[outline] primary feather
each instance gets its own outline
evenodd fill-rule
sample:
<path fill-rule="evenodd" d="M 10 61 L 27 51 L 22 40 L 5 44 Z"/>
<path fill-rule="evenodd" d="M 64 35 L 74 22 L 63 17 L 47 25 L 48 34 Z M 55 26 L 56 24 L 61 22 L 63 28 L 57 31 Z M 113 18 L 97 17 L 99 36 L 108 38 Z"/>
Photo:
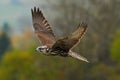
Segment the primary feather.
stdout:
<path fill-rule="evenodd" d="M 87 24 L 85 23 L 83 23 L 77 27 L 79 28 L 70 35 L 59 39 L 55 42 L 55 43 L 52 48 L 53 50 L 57 50 L 59 48 L 67 52 L 69 52 L 69 50 L 77 44 L 80 40 L 84 34 L 87 28 Z"/>
<path fill-rule="evenodd" d="M 42 13 L 39 9 L 40 8 L 36 9 L 36 7 L 33 8 L 35 9 L 31 9 L 32 15 L 33 26 L 36 34 L 39 40 L 40 42 L 41 40 L 42 45 L 45 45 L 50 48 L 54 43 L 55 41 L 55 36 L 48 22 L 45 18 Z"/>

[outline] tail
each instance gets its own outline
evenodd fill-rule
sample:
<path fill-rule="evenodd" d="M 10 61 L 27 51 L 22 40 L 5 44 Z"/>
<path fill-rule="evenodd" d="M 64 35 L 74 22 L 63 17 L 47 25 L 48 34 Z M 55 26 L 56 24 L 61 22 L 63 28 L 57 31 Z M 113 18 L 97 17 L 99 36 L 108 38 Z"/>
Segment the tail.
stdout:
<path fill-rule="evenodd" d="M 79 60 L 81 60 L 89 63 L 89 61 L 84 57 L 80 55 L 75 52 L 69 51 L 68 55 L 69 53 L 69 57 L 70 56 Z"/>

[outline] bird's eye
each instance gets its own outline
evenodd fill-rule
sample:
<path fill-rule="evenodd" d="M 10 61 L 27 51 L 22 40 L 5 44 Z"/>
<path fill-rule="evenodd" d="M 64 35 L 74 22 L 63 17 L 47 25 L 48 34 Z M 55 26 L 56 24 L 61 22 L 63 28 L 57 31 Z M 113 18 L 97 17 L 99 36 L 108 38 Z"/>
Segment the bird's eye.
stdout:
<path fill-rule="evenodd" d="M 39 50 L 43 50 L 43 48 L 39 48 Z"/>
<path fill-rule="evenodd" d="M 38 49 L 41 50 L 41 48 Z"/>

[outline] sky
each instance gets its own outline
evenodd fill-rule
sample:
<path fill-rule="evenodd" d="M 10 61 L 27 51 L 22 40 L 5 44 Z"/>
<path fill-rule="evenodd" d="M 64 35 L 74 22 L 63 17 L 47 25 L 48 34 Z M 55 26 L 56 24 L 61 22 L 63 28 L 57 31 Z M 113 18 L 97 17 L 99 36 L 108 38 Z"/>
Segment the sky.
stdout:
<path fill-rule="evenodd" d="M 0 27 L 2 27 L 3 23 L 6 22 L 9 24 L 11 24 L 9 25 L 16 28 L 17 30 L 17 27 L 24 26 L 20 24 L 23 22 L 21 20 L 21 23 L 19 19 L 23 18 L 23 17 L 27 19 L 28 19 L 28 23 L 31 22 L 31 14 L 30 9 L 37 5 L 37 1 L 41 2 L 41 4 L 44 4 L 45 3 L 44 0 L 0 0 Z"/>
<path fill-rule="evenodd" d="M 28 11 L 31 4 L 28 0 L 0 0 L 0 26 L 4 25 L 3 24 L 3 22 L 7 22 L 14 26 L 16 25 L 14 24 L 18 25 L 16 23 L 18 18 L 21 16 L 29 16 Z"/>

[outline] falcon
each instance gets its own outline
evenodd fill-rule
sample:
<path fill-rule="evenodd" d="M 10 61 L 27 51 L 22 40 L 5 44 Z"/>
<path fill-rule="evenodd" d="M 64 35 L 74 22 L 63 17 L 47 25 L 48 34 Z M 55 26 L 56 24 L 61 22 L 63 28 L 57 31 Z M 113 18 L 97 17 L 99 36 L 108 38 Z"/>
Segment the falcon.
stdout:
<path fill-rule="evenodd" d="M 39 8 L 33 7 L 35 8 L 31 9 L 32 17 L 33 26 L 35 33 L 37 36 L 39 40 L 42 44 L 42 46 L 38 46 L 36 49 L 36 51 L 37 51 L 43 54 L 53 56 L 71 57 L 75 58 L 79 60 L 86 61 L 84 62 L 89 62 L 86 58 L 77 53 L 72 51 L 72 50 L 79 42 L 86 31 L 87 27 L 87 24 L 82 22 L 83 23 L 79 24 L 77 30 L 72 33 L 68 36 L 63 37 L 59 39 L 56 39 L 52 29 L 51 28 L 50 24 L 48 22 L 43 15 L 43 14 Z"/>

